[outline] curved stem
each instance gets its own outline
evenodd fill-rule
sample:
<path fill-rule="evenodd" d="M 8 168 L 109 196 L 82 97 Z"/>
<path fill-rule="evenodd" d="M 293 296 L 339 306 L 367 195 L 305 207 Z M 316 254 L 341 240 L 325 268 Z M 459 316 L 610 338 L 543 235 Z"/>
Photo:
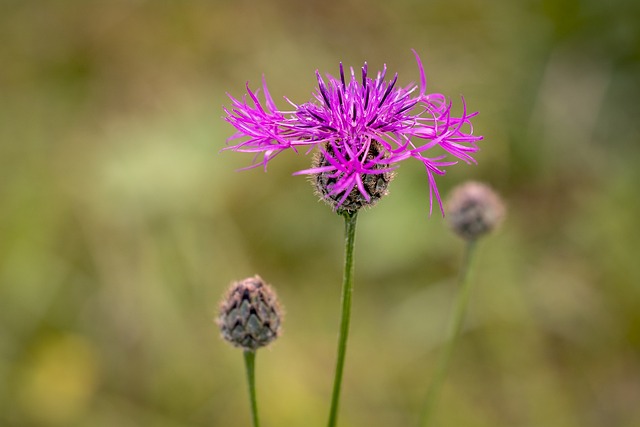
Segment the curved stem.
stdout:
<path fill-rule="evenodd" d="M 258 416 L 256 395 L 255 386 L 255 351 L 245 350 L 244 353 L 244 358 L 247 376 L 251 410 L 252 420 L 253 427 L 259 427 L 259 420 Z"/>
<path fill-rule="evenodd" d="M 462 329 L 470 294 L 470 287 L 469 272 L 476 243 L 475 239 L 467 242 L 458 280 L 458 291 L 452 320 L 449 326 L 447 340 L 441 354 L 434 377 L 428 390 L 421 418 L 421 426 L 427 427 L 434 412 L 440 390 L 444 382 L 453 352 L 454 347 Z"/>
<path fill-rule="evenodd" d="M 335 427 L 337 422 L 337 416 L 346 351 L 349 328 L 351 309 L 351 302 L 353 286 L 353 255 L 357 217 L 357 212 L 352 213 L 344 213 L 345 223 L 345 256 L 342 293 L 341 319 L 338 345 L 336 366 L 328 426 Z"/>

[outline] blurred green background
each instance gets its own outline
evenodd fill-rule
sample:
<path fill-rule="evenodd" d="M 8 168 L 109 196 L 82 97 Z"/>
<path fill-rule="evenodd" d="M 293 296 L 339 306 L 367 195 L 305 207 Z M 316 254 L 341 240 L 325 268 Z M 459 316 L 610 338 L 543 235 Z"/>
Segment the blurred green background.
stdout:
<path fill-rule="evenodd" d="M 234 171 L 251 163 L 251 156 L 219 151 L 234 130 L 222 120 L 225 92 L 241 97 L 246 80 L 257 88 L 264 73 L 276 102 L 284 108 L 283 94 L 298 103 L 308 100 L 315 87 L 314 70 L 336 73 L 339 60 L 358 68 L 366 59 L 373 71 L 386 63 L 404 85 L 419 78 L 411 48 L 423 57 L 431 91 L 446 93 L 460 110 L 460 94 L 479 115 L 474 123 L 477 134 L 486 136 L 476 166 L 458 165 L 438 180 L 443 195 L 467 178 L 487 181 L 502 193 L 510 211 L 501 231 L 483 240 L 475 262 L 474 289 L 467 326 L 452 363 L 435 421 L 438 426 L 632 427 L 640 425 L 640 103 L 640 2 L 629 0 L 512 1 L 508 0 L 281 1 L 57 1 L 3 0 L 0 13 L 0 426 L 248 426 L 250 421 L 241 352 L 222 342 L 213 323 L 220 297 L 231 281 L 258 273 L 275 286 L 287 311 L 284 336 L 257 357 L 259 403 L 264 426 L 322 426 L 327 420 L 337 336 L 342 258 L 343 221 L 316 199 L 306 179 L 290 173 L 308 167 L 309 157 L 286 153 L 272 163 L 269 170 Z M 413 426 L 445 334 L 463 246 L 438 214 L 428 217 L 427 179 L 419 162 L 403 164 L 387 198 L 360 216 L 356 244 L 356 277 L 353 318 L 340 417 L 340 426 Z"/>

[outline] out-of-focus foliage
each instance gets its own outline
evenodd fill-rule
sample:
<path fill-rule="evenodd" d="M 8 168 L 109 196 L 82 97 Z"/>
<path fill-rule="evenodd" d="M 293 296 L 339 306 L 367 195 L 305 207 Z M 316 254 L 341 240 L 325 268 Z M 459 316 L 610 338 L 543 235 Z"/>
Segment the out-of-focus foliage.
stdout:
<path fill-rule="evenodd" d="M 54 1 L 4 0 L 0 10 L 0 426 L 237 426 L 250 425 L 241 353 L 222 342 L 213 323 L 219 298 L 230 282 L 258 273 L 275 286 L 286 309 L 285 333 L 271 348 L 257 353 L 257 378 L 260 410 L 265 426 L 322 426 L 328 409 L 337 332 L 342 258 L 342 221 L 315 197 L 306 179 L 289 175 L 307 166 L 308 156 L 282 155 L 267 171 L 234 172 L 252 161 L 250 156 L 220 151 L 233 129 L 221 119 L 226 91 L 240 97 L 248 80 L 255 89 L 264 72 L 275 100 L 285 106 L 282 94 L 299 103 L 310 99 L 316 69 L 336 73 L 339 60 L 358 68 L 366 59 L 373 70 L 386 63 L 403 84 L 418 78 L 411 47 L 421 54 L 432 90 L 448 94 L 458 109 L 462 93 L 470 109 L 481 111 L 474 128 L 485 137 L 477 166 L 457 166 L 438 181 L 445 197 L 452 186 L 470 178 L 489 182 L 505 197 L 510 211 L 502 230 L 481 242 L 474 272 L 474 291 L 468 326 L 457 349 L 435 422 L 441 426 L 521 426 L 572 427 L 640 425 L 640 199 L 637 192 L 640 179 L 640 3 L 636 1 L 557 0 L 345 1 Z M 387 198 L 360 217 L 356 246 L 356 290 L 341 414 L 342 426 L 413 426 L 442 342 L 462 247 L 437 214 L 429 219 L 426 175 L 417 164 L 402 166 Z"/>

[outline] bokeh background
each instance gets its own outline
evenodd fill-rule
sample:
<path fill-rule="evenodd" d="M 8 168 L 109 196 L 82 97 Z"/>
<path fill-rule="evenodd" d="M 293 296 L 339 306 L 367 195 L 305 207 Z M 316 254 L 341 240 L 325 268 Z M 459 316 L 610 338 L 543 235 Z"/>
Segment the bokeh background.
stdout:
<path fill-rule="evenodd" d="M 222 342 L 213 323 L 219 299 L 231 281 L 258 273 L 275 286 L 287 311 L 284 335 L 271 348 L 257 353 L 259 407 L 264 426 L 319 426 L 327 420 L 339 316 L 343 222 L 314 196 L 308 181 L 290 174 L 308 166 L 309 157 L 284 154 L 268 170 L 235 171 L 251 162 L 250 155 L 220 151 L 233 130 L 222 118 L 227 92 L 240 97 L 248 80 L 255 89 L 264 73 L 281 108 L 284 94 L 296 102 L 307 101 L 315 87 L 314 70 L 336 73 L 339 61 L 358 67 L 366 60 L 373 71 L 386 63 L 404 85 L 419 78 L 411 48 L 420 52 L 432 91 L 448 94 L 460 112 L 460 94 L 479 115 L 475 121 L 476 134 L 485 135 L 477 166 L 457 165 L 438 181 L 443 195 L 468 178 L 490 182 L 505 198 L 510 214 L 499 232 L 482 241 L 473 273 L 474 287 L 468 321 L 443 392 L 435 422 L 439 426 L 631 427 L 640 425 L 640 57 L 640 2 L 629 0 L 542 0 L 248 1 L 3 0 L 0 13 L 0 426 L 126 427 L 246 426 L 250 423 L 241 352 Z M 356 245 L 356 282 L 353 317 L 340 417 L 341 426 L 413 426 L 445 336 L 463 244 L 449 232 L 440 214 L 428 215 L 427 179 L 420 163 L 403 164 L 387 198 L 360 216 Z"/>

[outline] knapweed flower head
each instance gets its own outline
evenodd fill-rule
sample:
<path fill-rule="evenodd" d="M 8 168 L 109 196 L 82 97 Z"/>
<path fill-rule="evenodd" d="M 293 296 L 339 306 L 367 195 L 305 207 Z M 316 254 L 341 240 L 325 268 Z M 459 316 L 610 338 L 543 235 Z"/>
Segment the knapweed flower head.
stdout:
<path fill-rule="evenodd" d="M 401 87 L 397 86 L 398 74 L 386 81 L 386 64 L 375 78 L 370 77 L 366 62 L 362 67 L 360 77 L 351 67 L 349 78 L 345 77 L 345 71 L 341 63 L 339 79 L 327 74 L 324 78 L 316 71 L 318 88 L 309 102 L 297 104 L 285 98 L 292 108 L 287 111 L 277 109 L 263 77 L 264 104 L 258 99 L 258 91 L 251 91 L 247 83 L 247 94 L 241 99 L 231 98 L 233 106 L 229 109 L 225 108 L 226 120 L 238 130 L 229 140 L 237 142 L 226 148 L 234 151 L 255 153 L 255 162 L 251 167 L 266 166 L 272 159 L 285 150 L 310 152 L 316 147 L 319 152 L 312 167 L 295 173 L 313 175 L 321 195 L 337 210 L 352 211 L 371 204 L 384 195 L 393 170 L 404 160 L 413 158 L 423 163 L 428 177 L 431 209 L 434 197 L 443 211 L 442 204 L 435 181 L 435 175 L 444 175 L 444 168 L 458 162 L 446 159 L 451 156 L 469 163 L 475 162 L 472 156 L 478 149 L 476 143 L 483 137 L 473 135 L 471 120 L 477 113 L 468 113 L 463 99 L 463 111 L 459 117 L 452 114 L 452 105 L 442 94 L 426 92 L 426 78 L 420 58 L 414 50 L 420 76 L 420 83 Z"/>
<path fill-rule="evenodd" d="M 259 348 L 267 345 L 279 336 L 281 330 L 282 312 L 276 295 L 272 288 L 261 279 L 258 275 L 232 283 L 220 306 L 220 312 L 216 322 L 221 329 L 222 337 L 233 345 L 249 351 L 254 351 Z"/>
<path fill-rule="evenodd" d="M 446 203 L 447 219 L 452 230 L 462 238 L 469 241 L 474 240 L 491 231 L 502 221 L 505 215 L 505 207 L 500 197 L 492 188 L 485 184 L 473 181 L 469 181 L 454 188 Z"/>
<path fill-rule="evenodd" d="M 362 186 L 354 186 L 350 192 L 336 193 L 332 191 L 334 189 L 339 177 L 330 171 L 325 171 L 312 175 L 312 184 L 320 198 L 332 207 L 340 214 L 344 212 L 351 213 L 358 211 L 361 207 L 372 207 L 377 201 L 388 193 L 387 189 L 389 184 L 394 177 L 394 173 L 389 170 L 388 165 L 382 164 L 377 164 L 375 168 L 387 170 L 376 174 L 369 173 L 360 175 Z M 326 145 L 324 150 L 315 154 L 312 163 L 313 169 L 321 169 L 330 165 L 328 158 L 325 152 L 329 151 L 329 156 L 333 153 L 333 149 L 330 145 Z M 379 142 L 373 141 L 369 148 L 367 157 L 370 160 L 377 157 L 381 152 L 381 148 Z M 361 192 L 360 188 L 364 188 L 364 192 Z"/>

